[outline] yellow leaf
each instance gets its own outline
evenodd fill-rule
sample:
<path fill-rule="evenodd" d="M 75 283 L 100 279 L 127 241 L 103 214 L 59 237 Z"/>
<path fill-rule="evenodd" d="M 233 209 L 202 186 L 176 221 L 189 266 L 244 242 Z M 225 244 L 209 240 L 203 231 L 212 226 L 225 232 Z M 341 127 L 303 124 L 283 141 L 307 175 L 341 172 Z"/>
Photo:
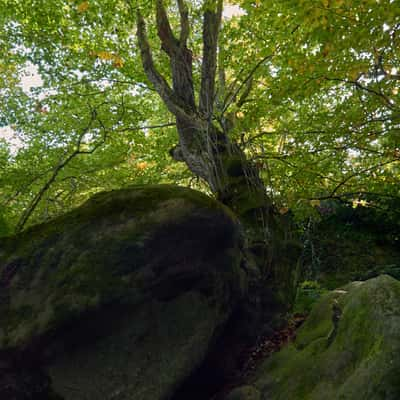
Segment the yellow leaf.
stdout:
<path fill-rule="evenodd" d="M 112 53 L 105 51 L 100 51 L 96 53 L 99 58 L 106 61 L 113 60 L 114 56 Z"/>
<path fill-rule="evenodd" d="M 138 169 L 143 171 L 144 170 L 148 167 L 148 163 L 144 161 L 145 162 L 141 162 L 136 165 Z"/>
<path fill-rule="evenodd" d="M 312 207 L 316 207 L 320 206 L 320 200 L 312 200 L 311 199 L 310 204 Z"/>
<path fill-rule="evenodd" d="M 306 68 L 304 64 L 303 65 L 299 65 L 297 69 L 297 72 L 301 74 L 305 72 Z"/>
<path fill-rule="evenodd" d="M 77 6 L 77 11 L 80 13 L 86 12 L 87 11 L 89 7 L 89 2 L 87 1 L 85 1 L 81 3 Z"/>
<path fill-rule="evenodd" d="M 116 68 L 120 68 L 123 67 L 124 63 L 123 59 L 122 58 L 118 56 L 114 56 L 113 66 Z"/>
<path fill-rule="evenodd" d="M 345 1 L 343 0 L 334 0 L 333 5 L 335 7 L 340 7 L 344 5 Z"/>
<path fill-rule="evenodd" d="M 106 51 L 92 51 L 88 54 L 91 56 L 94 56 L 99 58 L 104 61 L 111 61 L 113 62 L 113 66 L 117 68 L 121 68 L 124 64 L 124 63 L 123 59 L 119 56 L 110 52 Z"/>

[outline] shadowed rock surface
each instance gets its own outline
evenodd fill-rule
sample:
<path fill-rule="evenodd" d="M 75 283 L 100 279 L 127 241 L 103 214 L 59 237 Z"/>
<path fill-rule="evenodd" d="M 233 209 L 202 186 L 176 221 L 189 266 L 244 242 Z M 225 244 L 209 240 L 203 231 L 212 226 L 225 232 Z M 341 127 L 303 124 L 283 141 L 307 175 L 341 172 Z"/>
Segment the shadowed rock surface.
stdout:
<path fill-rule="evenodd" d="M 148 400 L 167 399 L 189 374 L 201 364 L 246 288 L 246 279 L 240 267 L 242 238 L 236 221 L 226 208 L 206 196 L 188 189 L 164 185 L 160 186 L 144 186 L 96 195 L 80 208 L 46 224 L 34 227 L 16 237 L 2 239 L 0 246 L 0 399 L 57 399 L 74 400 L 123 399 Z"/>

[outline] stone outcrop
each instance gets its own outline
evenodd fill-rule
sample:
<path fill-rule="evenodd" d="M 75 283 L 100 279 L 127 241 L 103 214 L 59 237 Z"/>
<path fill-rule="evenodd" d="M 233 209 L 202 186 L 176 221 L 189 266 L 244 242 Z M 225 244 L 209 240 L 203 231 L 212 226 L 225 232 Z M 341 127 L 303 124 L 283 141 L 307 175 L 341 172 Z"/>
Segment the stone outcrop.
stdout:
<path fill-rule="evenodd" d="M 160 186 L 142 186 L 96 195 L 81 207 L 49 223 L 31 228 L 17 237 L 2 239 L 0 246 L 0 399 L 121 400 L 125 399 L 146 400 L 168 399 L 179 385 L 201 364 L 245 290 L 246 280 L 241 267 L 242 237 L 236 220 L 226 208 L 204 195 L 187 189 L 164 185 Z"/>
<path fill-rule="evenodd" d="M 261 392 L 261 398 L 271 400 L 395 400 L 400 398 L 400 281 L 386 275 L 382 275 L 364 282 L 354 282 L 326 294 L 316 303 L 294 342 L 269 358 L 258 368 L 256 375 L 245 389 L 236 389 L 228 400 L 258 400 Z"/>

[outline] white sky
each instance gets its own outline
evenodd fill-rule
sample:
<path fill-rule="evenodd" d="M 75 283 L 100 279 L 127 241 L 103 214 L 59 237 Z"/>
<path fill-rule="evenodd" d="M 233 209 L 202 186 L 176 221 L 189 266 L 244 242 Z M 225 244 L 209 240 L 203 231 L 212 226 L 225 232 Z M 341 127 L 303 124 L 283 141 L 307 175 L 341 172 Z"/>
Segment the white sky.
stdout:
<path fill-rule="evenodd" d="M 223 16 L 226 18 L 230 18 L 230 17 L 243 15 L 244 11 L 237 5 L 225 5 L 223 12 Z"/>
<path fill-rule="evenodd" d="M 23 90 L 26 94 L 29 94 L 31 88 L 35 87 L 39 87 L 43 85 L 43 82 L 39 74 L 38 75 L 38 70 L 36 66 L 30 63 L 28 63 L 20 82 Z"/>
<path fill-rule="evenodd" d="M 37 67 L 30 63 L 28 63 L 20 80 L 20 84 L 24 92 L 29 95 L 31 87 L 32 88 L 38 87 L 42 86 L 43 82 L 38 72 Z M 10 145 L 12 151 L 15 152 L 22 146 L 22 142 L 19 139 L 15 134 L 14 130 L 9 126 L 0 127 L 0 138 L 5 139 Z"/>

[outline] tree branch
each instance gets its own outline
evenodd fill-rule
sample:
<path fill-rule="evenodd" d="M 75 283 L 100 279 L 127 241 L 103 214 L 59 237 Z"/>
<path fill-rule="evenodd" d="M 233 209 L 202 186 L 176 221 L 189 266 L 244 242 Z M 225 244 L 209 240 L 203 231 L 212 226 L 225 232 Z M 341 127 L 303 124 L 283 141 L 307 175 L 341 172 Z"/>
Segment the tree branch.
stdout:
<path fill-rule="evenodd" d="M 201 83 L 199 103 L 199 111 L 209 119 L 212 117 L 215 93 L 215 80 L 217 60 L 217 53 L 218 37 L 222 15 L 223 0 L 213 0 L 208 8 L 206 8 L 203 18 L 203 56 L 201 76 Z"/>
<path fill-rule="evenodd" d="M 272 58 L 275 54 L 275 52 L 261 59 L 251 70 L 247 76 L 244 80 L 233 93 L 229 93 L 226 97 L 223 108 L 222 113 L 224 113 L 235 100 L 241 90 L 245 87 L 244 93 L 247 97 L 251 90 L 251 86 L 254 74 L 263 63 L 268 60 Z M 238 102 L 240 102 L 243 96 L 241 96 Z"/>
<path fill-rule="evenodd" d="M 347 184 L 347 182 L 356 177 L 365 173 L 367 173 L 381 167 L 397 162 L 400 162 L 399 158 L 394 159 L 379 163 L 371 167 L 369 167 L 353 173 L 349 175 L 344 179 L 333 189 L 329 195 L 329 196 L 333 196 L 337 193 L 340 188 Z"/>
<path fill-rule="evenodd" d="M 186 0 L 177 0 L 179 12 L 180 14 L 180 24 L 181 28 L 179 41 L 180 45 L 180 47 L 184 47 L 186 46 L 190 31 L 189 19 L 189 15 L 187 5 L 185 1 Z"/>
<path fill-rule="evenodd" d="M 336 195 L 330 195 L 308 198 L 308 200 L 323 200 L 334 199 L 338 199 L 355 196 L 370 196 L 386 198 L 393 199 L 400 199 L 400 196 L 384 193 L 371 192 L 362 190 L 358 190 L 360 191 L 347 192 Z"/>
<path fill-rule="evenodd" d="M 143 68 L 149 81 L 151 82 L 170 112 L 185 122 L 193 124 L 193 119 L 184 110 L 184 105 L 180 103 L 175 94 L 161 74 L 157 70 L 154 63 L 150 47 L 147 38 L 145 22 L 139 10 L 137 10 L 137 31 L 138 45 L 140 49 Z"/>
<path fill-rule="evenodd" d="M 339 78 L 330 78 L 326 76 L 321 77 L 328 81 L 334 81 L 343 82 L 343 83 L 352 85 L 357 89 L 367 92 L 376 96 L 380 98 L 384 104 L 386 104 L 387 108 L 394 110 L 395 108 L 394 104 L 390 98 L 380 91 L 375 90 L 369 87 L 362 85 L 358 80 L 354 80 Z"/>
<path fill-rule="evenodd" d="M 172 56 L 176 50 L 178 46 L 178 42 L 174 35 L 170 25 L 168 17 L 162 0 L 156 0 L 156 10 L 157 32 L 162 44 L 162 49 L 170 56 Z"/>
<path fill-rule="evenodd" d="M 15 230 L 17 234 L 22 231 L 31 216 L 47 191 L 48 191 L 57 178 L 59 173 L 77 156 L 81 154 L 91 154 L 104 143 L 105 137 L 93 147 L 93 149 L 86 151 L 80 149 L 83 139 L 85 135 L 90 129 L 94 121 L 97 117 L 96 111 L 92 110 L 91 118 L 87 126 L 81 133 L 78 138 L 75 150 L 68 156 L 63 160 L 58 163 L 53 170 L 52 174 L 39 191 L 34 197 L 30 203 L 28 207 L 23 213 L 17 224 Z"/>
<path fill-rule="evenodd" d="M 166 122 L 168 123 L 152 125 L 142 126 L 129 126 L 118 130 L 117 132 L 121 132 L 120 133 L 128 131 L 133 131 L 157 129 L 161 128 L 168 127 L 176 126 L 176 122 Z"/>

